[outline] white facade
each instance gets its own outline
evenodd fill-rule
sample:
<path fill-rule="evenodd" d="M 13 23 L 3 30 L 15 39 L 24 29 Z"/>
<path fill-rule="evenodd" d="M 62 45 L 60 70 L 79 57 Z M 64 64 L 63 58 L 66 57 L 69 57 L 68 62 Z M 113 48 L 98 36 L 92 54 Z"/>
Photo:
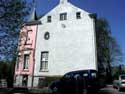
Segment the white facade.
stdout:
<path fill-rule="evenodd" d="M 52 10 L 40 19 L 40 20 L 42 23 L 38 28 L 36 44 L 35 63 L 34 76 L 38 77 L 51 76 L 61 76 L 70 71 L 80 70 L 89 69 L 97 69 L 96 58 L 96 53 L 95 34 L 95 30 L 94 19 L 89 16 L 90 13 L 87 12 L 73 5 L 65 0 L 63 3 L 63 0 L 61 0 L 59 5 L 58 5 Z M 48 51 L 48 69 L 46 70 L 40 70 L 41 58 L 41 52 L 43 52 L 44 51 Z M 67 13 L 67 20 L 61 21 L 60 20 L 60 14 L 62 13 Z M 49 38 L 47 41 L 44 37 L 44 36 L 46 32 L 49 32 L 50 37 Z M 81 13 L 81 18 L 79 19 L 76 18 L 76 13 L 79 12 Z M 51 22 L 47 22 L 47 17 L 50 16 L 51 16 Z M 34 80 L 36 81 L 39 79 L 35 78 Z M 37 82 L 34 83 L 37 84 Z"/>

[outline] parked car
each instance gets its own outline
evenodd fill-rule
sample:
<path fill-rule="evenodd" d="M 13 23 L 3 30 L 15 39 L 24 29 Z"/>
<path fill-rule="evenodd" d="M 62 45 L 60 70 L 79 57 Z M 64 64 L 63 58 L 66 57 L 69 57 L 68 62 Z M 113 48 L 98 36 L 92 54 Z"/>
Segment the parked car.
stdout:
<path fill-rule="evenodd" d="M 59 94 L 57 93 L 61 94 L 59 93 L 64 94 L 74 94 L 78 93 L 79 94 L 84 94 L 82 93 L 86 94 L 87 92 L 91 92 L 96 94 L 97 90 L 98 92 L 98 87 L 97 74 L 96 70 L 77 70 L 79 71 L 74 71 L 66 73 L 61 79 L 56 81 L 52 82 L 50 86 L 49 86 L 50 88 L 53 92 Z"/>
<path fill-rule="evenodd" d="M 29 88 L 23 87 L 16 87 L 14 88 L 7 93 L 10 94 L 30 94 L 29 90 L 27 89 Z"/>
<path fill-rule="evenodd" d="M 113 82 L 113 87 L 119 89 L 117 90 L 125 89 L 125 74 L 122 74 L 118 76 L 117 79 L 116 78 Z"/>

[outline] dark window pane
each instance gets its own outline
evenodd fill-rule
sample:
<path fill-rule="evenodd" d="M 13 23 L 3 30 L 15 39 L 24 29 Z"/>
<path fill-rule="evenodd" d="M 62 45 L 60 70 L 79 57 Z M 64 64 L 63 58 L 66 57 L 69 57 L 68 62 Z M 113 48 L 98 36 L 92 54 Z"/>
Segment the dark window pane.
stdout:
<path fill-rule="evenodd" d="M 51 22 L 51 16 L 48 16 L 47 18 L 47 22 Z"/>
<path fill-rule="evenodd" d="M 60 15 L 60 19 L 61 21 L 66 20 L 67 20 L 67 13 L 61 13 Z"/>
<path fill-rule="evenodd" d="M 76 18 L 79 19 L 81 19 L 81 12 L 77 12 L 76 14 Z"/>
<path fill-rule="evenodd" d="M 29 65 L 29 55 L 25 54 L 27 55 L 24 55 L 24 69 L 28 69 Z"/>

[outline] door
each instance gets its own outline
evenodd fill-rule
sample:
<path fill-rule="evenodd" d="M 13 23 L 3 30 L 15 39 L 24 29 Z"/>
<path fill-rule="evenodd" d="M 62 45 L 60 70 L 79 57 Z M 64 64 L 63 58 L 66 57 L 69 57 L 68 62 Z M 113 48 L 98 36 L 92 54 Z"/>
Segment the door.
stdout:
<path fill-rule="evenodd" d="M 28 75 L 23 75 L 22 85 L 25 86 L 27 86 L 28 82 Z"/>

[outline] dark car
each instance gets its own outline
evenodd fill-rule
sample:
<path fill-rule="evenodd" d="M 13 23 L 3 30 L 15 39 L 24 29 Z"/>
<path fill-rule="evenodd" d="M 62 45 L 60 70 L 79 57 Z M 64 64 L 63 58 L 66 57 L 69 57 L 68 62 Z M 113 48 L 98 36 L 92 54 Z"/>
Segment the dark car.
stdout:
<path fill-rule="evenodd" d="M 96 92 L 98 89 L 97 73 L 96 70 L 80 70 L 78 71 L 74 71 L 66 73 L 60 80 L 55 81 L 50 85 L 50 89 L 54 92 L 56 92 L 58 94 L 74 94 L 78 93 L 79 94 L 83 94 L 84 92 L 84 94 L 88 91 L 89 93 L 89 91 L 94 92 L 92 91 Z"/>
<path fill-rule="evenodd" d="M 55 80 L 57 81 L 53 81 L 50 85 L 49 88 L 51 89 L 54 94 L 58 92 L 60 87 L 60 80 Z"/>
<path fill-rule="evenodd" d="M 10 91 L 8 94 L 30 94 L 29 90 L 27 89 L 29 88 L 23 87 L 16 87 L 11 90 Z"/>

